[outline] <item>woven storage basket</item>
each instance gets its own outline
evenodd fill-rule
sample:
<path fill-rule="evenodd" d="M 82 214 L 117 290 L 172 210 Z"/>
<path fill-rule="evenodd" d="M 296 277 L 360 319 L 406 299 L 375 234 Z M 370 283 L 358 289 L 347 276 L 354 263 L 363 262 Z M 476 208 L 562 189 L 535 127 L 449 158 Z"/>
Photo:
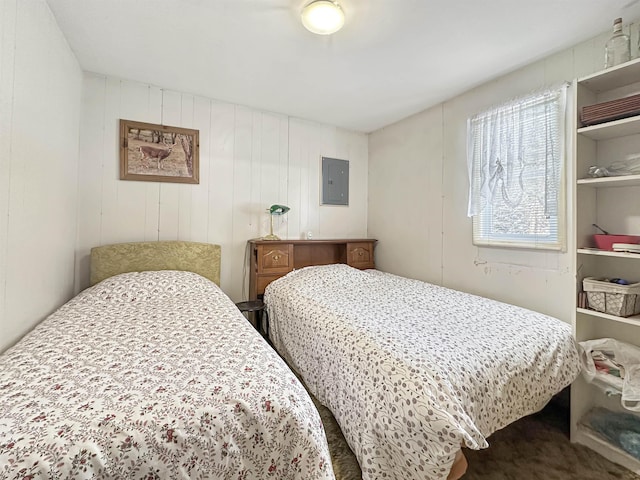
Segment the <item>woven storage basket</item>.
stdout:
<path fill-rule="evenodd" d="M 586 277 L 583 281 L 583 289 L 587 294 L 588 303 L 590 308 L 594 310 L 616 316 L 625 317 L 635 315 L 640 313 L 640 283 L 636 283 L 628 285 L 620 285 L 591 277 Z"/>

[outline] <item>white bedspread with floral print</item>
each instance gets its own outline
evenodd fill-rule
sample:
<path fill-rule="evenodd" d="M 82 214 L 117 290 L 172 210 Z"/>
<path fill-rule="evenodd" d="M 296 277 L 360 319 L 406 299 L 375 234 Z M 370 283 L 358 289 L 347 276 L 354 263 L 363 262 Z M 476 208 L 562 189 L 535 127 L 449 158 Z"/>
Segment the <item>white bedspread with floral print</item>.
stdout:
<path fill-rule="evenodd" d="M 0 357 L 0 478 L 5 479 L 259 479 L 334 479 L 321 419 L 304 388 L 280 358 L 242 316 L 230 299 L 213 283 L 193 273 L 165 271 L 123 274 L 106 280 L 78 295 L 41 323 L 35 330 Z"/>
<path fill-rule="evenodd" d="M 581 369 L 569 325 L 550 317 L 514 306 L 422 282 L 371 270 L 361 271 L 342 265 L 328 265 L 295 271 L 269 285 L 265 294 L 270 324 L 270 335 L 276 348 L 300 374 L 312 393 L 333 412 L 362 469 L 364 480 L 395 479 L 445 479 L 457 452 L 462 445 L 474 449 L 486 448 L 489 434 L 524 416 L 540 410 L 553 395 L 572 382 Z"/>

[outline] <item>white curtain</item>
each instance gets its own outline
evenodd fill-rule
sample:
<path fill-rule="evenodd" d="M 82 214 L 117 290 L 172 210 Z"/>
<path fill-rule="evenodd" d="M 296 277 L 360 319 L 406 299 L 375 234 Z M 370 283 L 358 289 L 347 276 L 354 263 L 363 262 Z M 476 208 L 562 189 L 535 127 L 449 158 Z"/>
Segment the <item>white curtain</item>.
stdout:
<path fill-rule="evenodd" d="M 476 115 L 468 120 L 468 142 L 467 157 L 470 185 L 468 211 L 468 216 L 475 216 L 484 210 L 487 204 L 497 199 L 511 208 L 543 208 L 545 215 L 558 216 L 559 198 L 561 187 L 564 148 L 565 112 L 567 84 L 557 87 L 520 97 Z"/>

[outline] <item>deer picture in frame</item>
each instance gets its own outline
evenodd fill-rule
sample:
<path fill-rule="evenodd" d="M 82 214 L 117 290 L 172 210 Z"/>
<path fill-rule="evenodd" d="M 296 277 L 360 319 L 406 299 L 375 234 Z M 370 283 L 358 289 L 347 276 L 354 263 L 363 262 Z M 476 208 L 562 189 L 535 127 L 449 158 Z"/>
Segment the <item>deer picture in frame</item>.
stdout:
<path fill-rule="evenodd" d="M 199 130 L 138 122 L 120 119 L 120 180 L 152 181 L 199 184 Z"/>
<path fill-rule="evenodd" d="M 170 145 L 163 140 L 164 145 L 168 147 L 167 149 L 163 148 L 159 148 L 150 146 L 142 145 L 138 147 L 141 155 L 141 162 L 145 168 L 149 168 L 149 160 L 155 159 L 157 162 L 157 166 L 158 170 L 162 170 L 162 161 L 171 154 L 173 149 L 178 143 L 174 143 Z"/>

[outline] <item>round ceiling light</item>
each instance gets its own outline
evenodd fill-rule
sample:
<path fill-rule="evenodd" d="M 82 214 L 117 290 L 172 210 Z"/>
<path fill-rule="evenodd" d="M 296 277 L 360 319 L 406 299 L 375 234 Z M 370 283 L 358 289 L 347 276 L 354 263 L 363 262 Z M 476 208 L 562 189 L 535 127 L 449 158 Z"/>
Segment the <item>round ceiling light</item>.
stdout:
<path fill-rule="evenodd" d="M 344 13 L 338 3 L 330 0 L 314 0 L 303 8 L 301 15 L 303 25 L 310 31 L 317 34 L 326 35 L 332 34 L 341 29 L 344 24 Z"/>

